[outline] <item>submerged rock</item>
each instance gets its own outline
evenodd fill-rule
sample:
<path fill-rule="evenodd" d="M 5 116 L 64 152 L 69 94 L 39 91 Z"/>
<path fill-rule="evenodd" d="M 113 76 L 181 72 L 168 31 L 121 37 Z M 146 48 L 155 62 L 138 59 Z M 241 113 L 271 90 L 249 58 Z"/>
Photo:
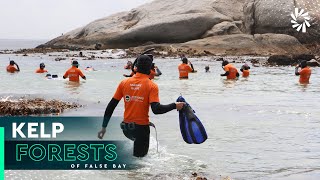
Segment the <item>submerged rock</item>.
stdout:
<path fill-rule="evenodd" d="M 295 55 L 291 56 L 287 55 L 276 55 L 270 56 L 267 62 L 270 65 L 283 65 L 285 66 L 290 65 L 294 65 L 299 64 L 302 60 L 308 61 L 308 65 L 311 66 L 319 66 L 319 64 L 314 58 L 316 57 L 313 55 L 306 54 L 302 54 L 300 55 Z"/>
<path fill-rule="evenodd" d="M 313 67 L 319 67 L 320 65 L 320 64 L 317 60 L 313 59 L 307 62 L 307 64 L 308 66 Z"/>
<path fill-rule="evenodd" d="M 291 65 L 296 64 L 299 62 L 295 60 L 291 57 L 286 55 L 272 55 L 274 56 L 270 56 L 267 62 L 268 62 L 269 65 Z"/>
<path fill-rule="evenodd" d="M 5 101 L 0 101 L 0 116 L 19 116 L 38 115 L 59 114 L 68 109 L 74 109 L 82 107 L 83 106 L 76 103 L 73 103 L 56 100 L 47 100 L 39 98 L 35 98 L 37 99 L 21 99 L 13 101 L 9 100 Z"/>

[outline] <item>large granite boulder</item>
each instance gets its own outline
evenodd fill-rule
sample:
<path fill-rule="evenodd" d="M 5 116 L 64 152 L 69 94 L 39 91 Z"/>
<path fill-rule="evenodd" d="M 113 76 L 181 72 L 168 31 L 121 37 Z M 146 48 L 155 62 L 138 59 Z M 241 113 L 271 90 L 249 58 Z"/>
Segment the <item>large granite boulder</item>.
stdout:
<path fill-rule="evenodd" d="M 304 43 L 317 42 L 320 38 L 320 29 L 319 25 L 320 17 L 318 0 L 196 0 L 155 0 L 130 11 L 118 13 L 92 22 L 85 26 L 72 31 L 54 39 L 38 47 L 65 48 L 73 49 L 86 48 L 94 49 L 117 48 L 127 48 L 137 46 L 153 45 L 166 43 L 171 44 L 180 44 L 183 46 L 189 46 L 194 45 L 198 47 L 202 44 L 204 49 L 212 48 L 212 52 L 220 48 L 221 51 L 228 51 L 232 49 L 248 50 L 246 54 L 263 52 L 264 55 L 268 50 L 270 55 L 276 52 L 287 53 L 298 51 L 309 51 L 302 47 L 300 42 Z M 307 29 L 307 33 L 298 32 L 292 27 L 290 14 L 295 11 L 295 7 L 302 8 L 309 12 L 311 27 Z M 317 45 L 310 46 L 315 52 Z M 291 35 L 286 36 L 282 34 Z"/>
<path fill-rule="evenodd" d="M 207 31 L 217 24 L 224 22 L 241 21 L 243 16 L 243 10 L 242 6 L 245 0 L 200 0 L 196 1 L 190 0 L 156 0 L 127 12 L 119 13 L 90 23 L 84 27 L 74 30 L 48 42 L 44 46 L 55 47 L 89 47 L 94 48 L 97 43 L 102 44 L 104 48 L 124 48 L 141 45 L 147 43 L 180 43 L 201 38 Z"/>
<path fill-rule="evenodd" d="M 215 36 L 197 40 L 191 41 L 181 44 L 182 47 L 191 47 L 209 52 L 216 55 L 262 55 L 267 56 L 277 54 L 293 54 L 297 55 L 307 53 L 310 51 L 302 45 L 296 38 L 288 35 L 280 34 L 255 34 L 254 36 L 246 34 L 232 34 L 234 35 L 229 35 Z"/>
<path fill-rule="evenodd" d="M 320 28 L 319 24 L 320 20 L 320 4 L 318 0 L 248 0 L 244 5 L 244 23 L 247 31 L 246 32 L 251 34 L 262 33 L 275 33 L 288 34 L 296 37 L 302 42 L 306 43 L 315 42 L 320 40 Z M 291 20 L 293 20 L 291 14 L 295 12 L 295 8 L 298 8 L 298 13 L 303 9 L 303 13 L 308 12 L 308 17 L 312 18 L 308 21 L 312 27 L 307 28 L 306 33 L 303 33 L 301 28 L 299 32 L 294 28 L 292 26 Z M 302 23 L 305 21 L 301 15 L 296 22 Z"/>

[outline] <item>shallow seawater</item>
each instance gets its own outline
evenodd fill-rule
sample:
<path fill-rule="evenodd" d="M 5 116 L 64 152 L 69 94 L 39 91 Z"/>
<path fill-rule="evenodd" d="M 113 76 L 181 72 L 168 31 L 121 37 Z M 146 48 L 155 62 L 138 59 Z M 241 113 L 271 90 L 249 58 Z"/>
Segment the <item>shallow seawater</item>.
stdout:
<path fill-rule="evenodd" d="M 229 176 L 233 179 L 320 179 L 320 113 L 318 100 L 320 96 L 320 72 L 319 68 L 313 68 L 311 83 L 307 86 L 298 85 L 298 78 L 294 74 L 294 67 L 252 67 L 250 78 L 241 78 L 236 81 L 227 81 L 219 75 L 223 72 L 220 62 L 207 61 L 205 58 L 191 59 L 198 72 L 190 75 L 189 80 L 178 80 L 177 66 L 181 62 L 177 59 L 154 59 L 164 75 L 155 79 L 160 88 L 160 99 L 163 104 L 174 102 L 181 93 L 194 109 L 206 128 L 209 138 L 206 142 L 200 145 L 188 145 L 182 139 L 179 128 L 178 113 L 173 111 L 163 115 L 156 116 L 150 113 L 151 119 L 157 126 L 160 149 L 160 154 L 156 154 L 155 132 L 151 129 L 152 138 L 149 155 L 140 161 L 146 167 L 133 171 L 6 171 L 6 179 L 133 179 L 190 179 L 192 172 L 197 172 L 201 175 L 210 178 L 218 179 L 225 176 Z M 87 105 L 84 109 L 76 111 L 67 111 L 62 115 L 69 116 L 83 115 L 88 116 L 103 116 L 104 111 L 118 84 L 125 77 L 121 75 L 131 73 L 123 68 L 128 59 L 114 59 L 89 61 L 79 60 L 82 71 L 87 66 L 92 65 L 97 71 L 89 72 L 83 71 L 89 80 L 83 82 L 78 86 L 61 79 L 64 72 L 70 65 L 70 59 L 58 62 L 54 61 L 55 56 L 35 54 L 26 57 L 11 55 L 0 55 L 0 75 L 1 83 L 0 90 L 2 98 L 8 95 L 19 96 L 27 95 L 78 101 Z M 58 74 L 60 78 L 56 80 L 46 80 L 43 75 L 33 73 L 42 61 L 51 74 Z M 17 62 L 20 66 L 21 72 L 13 75 L 5 73 L 5 68 L 8 63 L 9 57 Z M 123 103 L 119 103 L 114 115 L 121 116 L 123 112 Z M 210 73 L 204 73 L 204 65 L 210 65 Z M 243 64 L 234 64 L 239 68 Z"/>

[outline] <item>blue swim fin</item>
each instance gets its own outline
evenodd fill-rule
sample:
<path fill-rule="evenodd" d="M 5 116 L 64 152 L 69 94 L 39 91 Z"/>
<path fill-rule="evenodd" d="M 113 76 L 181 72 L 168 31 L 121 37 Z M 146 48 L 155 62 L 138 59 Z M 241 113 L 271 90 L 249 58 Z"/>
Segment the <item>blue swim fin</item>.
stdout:
<path fill-rule="evenodd" d="M 181 95 L 177 100 L 177 102 L 185 102 L 186 104 L 183 109 L 179 111 L 179 116 L 180 130 L 183 138 L 186 143 L 191 144 L 200 144 L 206 141 L 207 137 L 207 134 L 204 127 L 199 119 L 195 114 L 194 110 L 191 107 L 185 100 Z"/>

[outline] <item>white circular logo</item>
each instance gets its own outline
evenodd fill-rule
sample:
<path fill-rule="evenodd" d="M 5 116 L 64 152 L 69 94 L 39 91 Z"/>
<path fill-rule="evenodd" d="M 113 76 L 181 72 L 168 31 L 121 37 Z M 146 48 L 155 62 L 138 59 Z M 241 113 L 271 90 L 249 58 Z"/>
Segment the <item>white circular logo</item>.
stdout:
<path fill-rule="evenodd" d="M 131 98 L 129 95 L 126 95 L 125 97 L 125 101 L 128 102 L 130 102 Z"/>
<path fill-rule="evenodd" d="M 304 9 L 299 10 L 298 8 L 295 8 L 295 12 L 291 14 L 292 19 L 291 22 L 293 24 L 292 27 L 298 31 L 302 31 L 302 33 L 306 33 L 307 26 L 309 28 L 311 26 L 309 22 L 311 19 L 308 12 L 305 12 Z"/>

